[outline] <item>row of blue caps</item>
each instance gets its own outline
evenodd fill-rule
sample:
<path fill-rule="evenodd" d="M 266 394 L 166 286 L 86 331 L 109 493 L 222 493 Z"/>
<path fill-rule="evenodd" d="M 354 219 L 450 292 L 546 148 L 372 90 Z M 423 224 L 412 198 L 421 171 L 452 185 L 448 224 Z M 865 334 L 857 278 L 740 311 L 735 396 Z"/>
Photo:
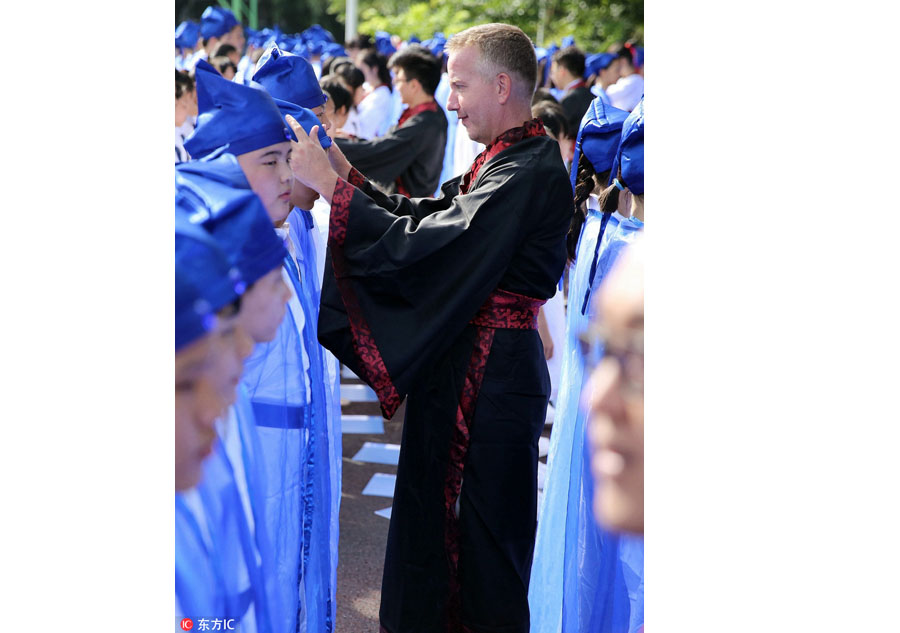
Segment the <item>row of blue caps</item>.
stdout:
<path fill-rule="evenodd" d="M 274 44 L 283 50 L 307 58 L 318 55 L 324 59 L 335 56 L 345 56 L 346 52 L 330 32 L 317 23 L 297 35 L 283 34 L 278 27 L 257 31 L 245 28 L 248 44 L 262 48 Z M 219 37 L 233 28 L 238 22 L 232 13 L 226 9 L 218 7 L 209 7 L 204 11 L 200 25 L 190 21 L 182 22 L 176 30 L 176 47 L 192 48 L 196 45 L 198 36 L 209 37 Z M 585 78 L 607 68 L 617 56 L 611 53 L 597 53 L 586 57 L 585 64 Z M 421 41 L 415 35 L 409 38 L 409 43 L 419 43 L 438 57 L 442 56 L 447 39 L 443 33 L 435 32 L 431 38 Z M 379 53 L 388 56 L 397 51 L 391 41 L 391 34 L 385 31 L 377 31 L 375 35 L 375 46 Z M 538 61 L 551 57 L 560 48 L 553 44 L 547 48 L 539 47 L 535 49 Z M 643 65 L 643 48 L 637 46 L 635 64 L 638 68 Z M 574 45 L 574 37 L 568 36 L 562 39 L 562 48 Z"/>
<path fill-rule="evenodd" d="M 175 232 L 176 304 L 176 351 L 214 329 L 216 312 L 237 300 L 249 286 L 271 271 L 280 267 L 288 251 L 277 235 L 262 203 L 251 189 L 234 155 L 224 154 L 212 160 L 182 163 L 176 167 L 176 228 Z"/>
<path fill-rule="evenodd" d="M 284 52 L 274 46 L 259 61 L 251 85 L 245 86 L 225 79 L 205 61 L 198 62 L 196 76 L 199 114 L 197 128 L 184 144 L 194 160 L 176 166 L 176 350 L 197 339 L 215 326 L 215 313 L 238 298 L 247 286 L 281 264 L 286 252 L 262 204 L 252 191 L 235 156 L 294 138 L 284 118 L 290 113 L 308 133 L 316 125 L 320 125 L 319 140 L 325 148 L 332 144 L 311 109 L 323 105 L 327 98 L 322 92 L 312 68 L 303 57 Z"/>
<path fill-rule="evenodd" d="M 282 51 L 273 45 L 259 60 L 252 80 L 248 86 L 224 79 L 210 64 L 202 60 L 196 66 L 196 86 L 198 102 L 198 118 L 196 128 L 183 145 L 194 159 L 201 159 L 223 152 L 239 155 L 278 143 L 296 139 L 285 118 L 288 114 L 293 116 L 308 134 L 314 125 L 319 125 L 318 140 L 326 150 L 333 143 L 311 109 L 325 104 L 327 97 L 320 87 L 313 68 L 304 58 Z"/>
<path fill-rule="evenodd" d="M 634 194 L 644 194 L 644 102 L 643 95 L 639 103 L 631 113 L 613 107 L 605 103 L 598 97 L 592 102 L 583 118 L 577 135 L 571 173 L 571 181 L 574 190 L 578 162 L 582 154 L 589 160 L 596 173 L 611 170 L 610 182 L 615 179 L 620 167 L 622 172 L 621 184 L 626 187 Z"/>

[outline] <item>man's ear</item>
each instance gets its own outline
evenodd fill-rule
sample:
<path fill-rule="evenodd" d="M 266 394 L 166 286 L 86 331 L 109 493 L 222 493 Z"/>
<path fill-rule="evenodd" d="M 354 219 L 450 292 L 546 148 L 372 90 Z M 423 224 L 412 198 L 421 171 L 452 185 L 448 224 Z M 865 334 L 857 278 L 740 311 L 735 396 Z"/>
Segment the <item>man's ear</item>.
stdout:
<path fill-rule="evenodd" d="M 505 105 L 512 93 L 512 80 L 508 73 L 499 73 L 496 79 L 496 87 L 498 99 L 498 104 Z"/>

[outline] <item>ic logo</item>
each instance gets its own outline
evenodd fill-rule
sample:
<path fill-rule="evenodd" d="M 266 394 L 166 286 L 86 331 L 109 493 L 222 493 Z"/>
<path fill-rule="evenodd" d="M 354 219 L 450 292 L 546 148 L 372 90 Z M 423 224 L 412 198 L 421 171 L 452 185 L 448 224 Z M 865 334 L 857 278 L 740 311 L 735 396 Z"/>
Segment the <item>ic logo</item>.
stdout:
<path fill-rule="evenodd" d="M 181 622 L 181 629 L 184 631 L 189 631 L 193 628 L 193 624 L 192 620 L 188 618 L 184 618 Z"/>

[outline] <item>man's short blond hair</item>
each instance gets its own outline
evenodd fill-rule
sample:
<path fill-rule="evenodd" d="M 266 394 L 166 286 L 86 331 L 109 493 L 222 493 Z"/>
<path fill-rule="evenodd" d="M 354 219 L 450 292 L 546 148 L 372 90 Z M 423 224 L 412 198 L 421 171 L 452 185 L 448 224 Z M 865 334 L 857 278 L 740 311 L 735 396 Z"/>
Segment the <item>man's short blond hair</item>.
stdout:
<path fill-rule="evenodd" d="M 478 71 L 488 79 L 500 72 L 507 72 L 519 86 L 519 93 L 530 100 L 534 92 L 537 78 L 537 62 L 533 44 L 527 35 L 518 27 L 501 23 L 492 23 L 471 27 L 451 37 L 444 48 L 448 54 L 473 45 L 477 46 L 480 52 Z"/>

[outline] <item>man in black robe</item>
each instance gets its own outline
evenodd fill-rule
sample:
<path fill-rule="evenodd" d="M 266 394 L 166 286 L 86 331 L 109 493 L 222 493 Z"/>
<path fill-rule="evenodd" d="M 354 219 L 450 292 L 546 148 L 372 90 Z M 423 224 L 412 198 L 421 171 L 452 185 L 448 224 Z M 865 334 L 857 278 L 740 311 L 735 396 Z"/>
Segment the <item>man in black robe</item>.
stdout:
<path fill-rule="evenodd" d="M 395 72 L 394 86 L 407 106 L 396 125 L 383 137 L 362 141 L 341 138 L 335 139 L 341 150 L 354 167 L 389 193 L 400 193 L 409 197 L 432 196 L 440 183 L 447 133 L 447 118 L 433 97 L 441 76 L 441 63 L 428 50 L 420 46 L 410 46 L 392 56 L 390 66 Z"/>
<path fill-rule="evenodd" d="M 404 397 L 408 397 L 384 571 L 380 616 L 381 630 L 388 633 L 491 632 L 525 633 L 529 632 L 528 589 L 536 526 L 538 445 L 551 386 L 535 319 L 539 308 L 554 293 L 566 261 L 565 235 L 574 210 L 572 192 L 557 145 L 531 117 L 530 104 L 536 78 L 536 59 L 531 41 L 515 26 L 491 24 L 469 28 L 448 41 L 450 93 L 447 109 L 456 111 L 471 138 L 487 145 L 466 173 L 443 184 L 439 199 L 413 199 L 380 193 L 333 148 L 326 159 L 317 141 L 297 127 L 291 162 L 296 176 L 330 202 L 329 248 L 319 322 L 319 340 L 376 390 L 385 417 L 391 418 Z"/>
<path fill-rule="evenodd" d="M 584 82 L 585 64 L 585 54 L 573 45 L 557 51 L 553 57 L 550 70 L 551 78 L 556 87 L 565 91 L 564 95 L 560 98 L 560 103 L 566 115 L 569 128 L 577 132 L 580 126 L 580 122 L 594 98 L 593 94 Z"/>

